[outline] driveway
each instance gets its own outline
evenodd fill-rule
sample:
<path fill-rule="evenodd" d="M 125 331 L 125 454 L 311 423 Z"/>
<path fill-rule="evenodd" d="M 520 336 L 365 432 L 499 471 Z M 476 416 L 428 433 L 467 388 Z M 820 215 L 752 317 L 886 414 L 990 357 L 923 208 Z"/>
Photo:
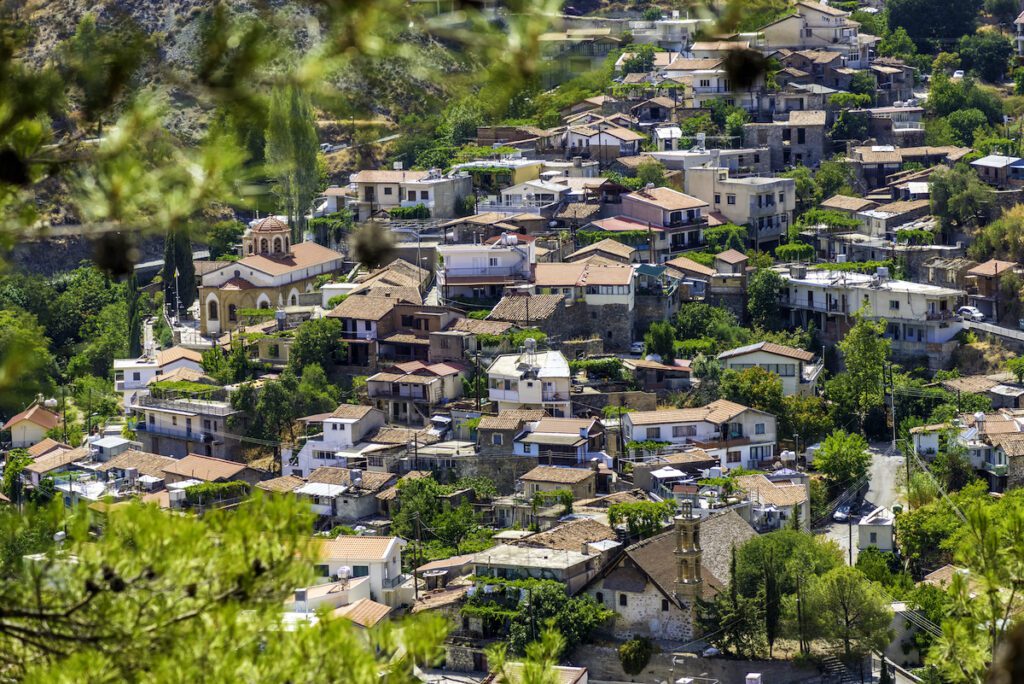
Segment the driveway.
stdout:
<path fill-rule="evenodd" d="M 832 522 L 825 530 L 824 534 L 838 543 L 843 553 L 843 558 L 849 562 L 851 555 L 850 551 L 852 538 L 852 563 L 856 563 L 858 552 L 857 546 L 859 537 L 857 524 L 862 516 L 866 516 L 879 506 L 891 509 L 894 504 L 902 502 L 902 495 L 898 485 L 900 474 L 905 466 L 905 459 L 901 454 L 892 456 L 889 452 L 890 446 L 888 442 L 870 444 L 872 460 L 869 470 L 869 489 L 861 505 L 851 510 L 851 519 L 848 523 Z"/>

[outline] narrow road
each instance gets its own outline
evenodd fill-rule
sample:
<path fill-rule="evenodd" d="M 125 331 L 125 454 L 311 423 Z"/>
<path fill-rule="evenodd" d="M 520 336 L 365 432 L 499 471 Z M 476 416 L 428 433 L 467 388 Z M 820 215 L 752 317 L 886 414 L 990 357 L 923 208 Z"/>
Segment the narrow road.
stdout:
<path fill-rule="evenodd" d="M 869 488 L 862 505 L 851 512 L 851 519 L 849 523 L 833 521 L 826 529 L 825 534 L 838 543 L 843 552 L 843 557 L 848 560 L 851 556 L 850 551 L 852 537 L 852 561 L 856 563 L 858 552 L 858 520 L 880 506 L 891 509 L 894 504 L 902 503 L 902 494 L 899 489 L 900 474 L 905 466 L 905 458 L 901 455 L 888 455 L 890 446 L 888 442 L 881 442 L 870 445 L 872 460 L 869 469 Z"/>

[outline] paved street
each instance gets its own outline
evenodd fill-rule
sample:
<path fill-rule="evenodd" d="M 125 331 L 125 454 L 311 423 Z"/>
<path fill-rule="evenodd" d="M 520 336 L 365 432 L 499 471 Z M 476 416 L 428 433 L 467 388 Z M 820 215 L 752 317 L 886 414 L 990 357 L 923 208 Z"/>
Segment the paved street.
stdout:
<path fill-rule="evenodd" d="M 886 442 L 871 444 L 872 461 L 869 471 L 869 488 L 861 507 L 853 511 L 850 523 L 832 522 L 825 531 L 826 535 L 837 542 L 842 550 L 845 558 L 849 558 L 850 540 L 852 535 L 853 548 L 852 561 L 856 564 L 858 536 L 857 523 L 861 517 L 868 514 L 880 505 L 890 508 L 896 503 L 900 503 L 900 493 L 898 489 L 899 474 L 905 466 L 904 457 L 900 455 L 886 455 L 890 445 Z"/>

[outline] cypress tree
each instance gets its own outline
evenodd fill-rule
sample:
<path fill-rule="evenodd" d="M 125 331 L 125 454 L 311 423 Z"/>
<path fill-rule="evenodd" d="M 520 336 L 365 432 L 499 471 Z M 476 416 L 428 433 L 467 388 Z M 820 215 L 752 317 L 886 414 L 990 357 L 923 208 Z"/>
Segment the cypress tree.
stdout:
<path fill-rule="evenodd" d="M 142 349 L 142 342 L 141 338 L 142 332 L 141 313 L 139 305 L 139 296 L 137 279 L 134 270 L 128 281 L 126 294 L 128 313 L 129 357 L 136 358 L 141 355 Z"/>

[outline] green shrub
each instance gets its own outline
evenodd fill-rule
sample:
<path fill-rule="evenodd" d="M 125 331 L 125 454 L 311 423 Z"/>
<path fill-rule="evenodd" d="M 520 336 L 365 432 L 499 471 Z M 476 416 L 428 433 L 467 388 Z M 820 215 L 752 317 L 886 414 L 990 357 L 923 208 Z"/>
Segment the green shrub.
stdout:
<path fill-rule="evenodd" d="M 648 664 L 654 651 L 654 644 L 647 637 L 637 637 L 624 642 L 618 649 L 618 654 L 623 671 L 630 676 L 639 675 Z"/>

